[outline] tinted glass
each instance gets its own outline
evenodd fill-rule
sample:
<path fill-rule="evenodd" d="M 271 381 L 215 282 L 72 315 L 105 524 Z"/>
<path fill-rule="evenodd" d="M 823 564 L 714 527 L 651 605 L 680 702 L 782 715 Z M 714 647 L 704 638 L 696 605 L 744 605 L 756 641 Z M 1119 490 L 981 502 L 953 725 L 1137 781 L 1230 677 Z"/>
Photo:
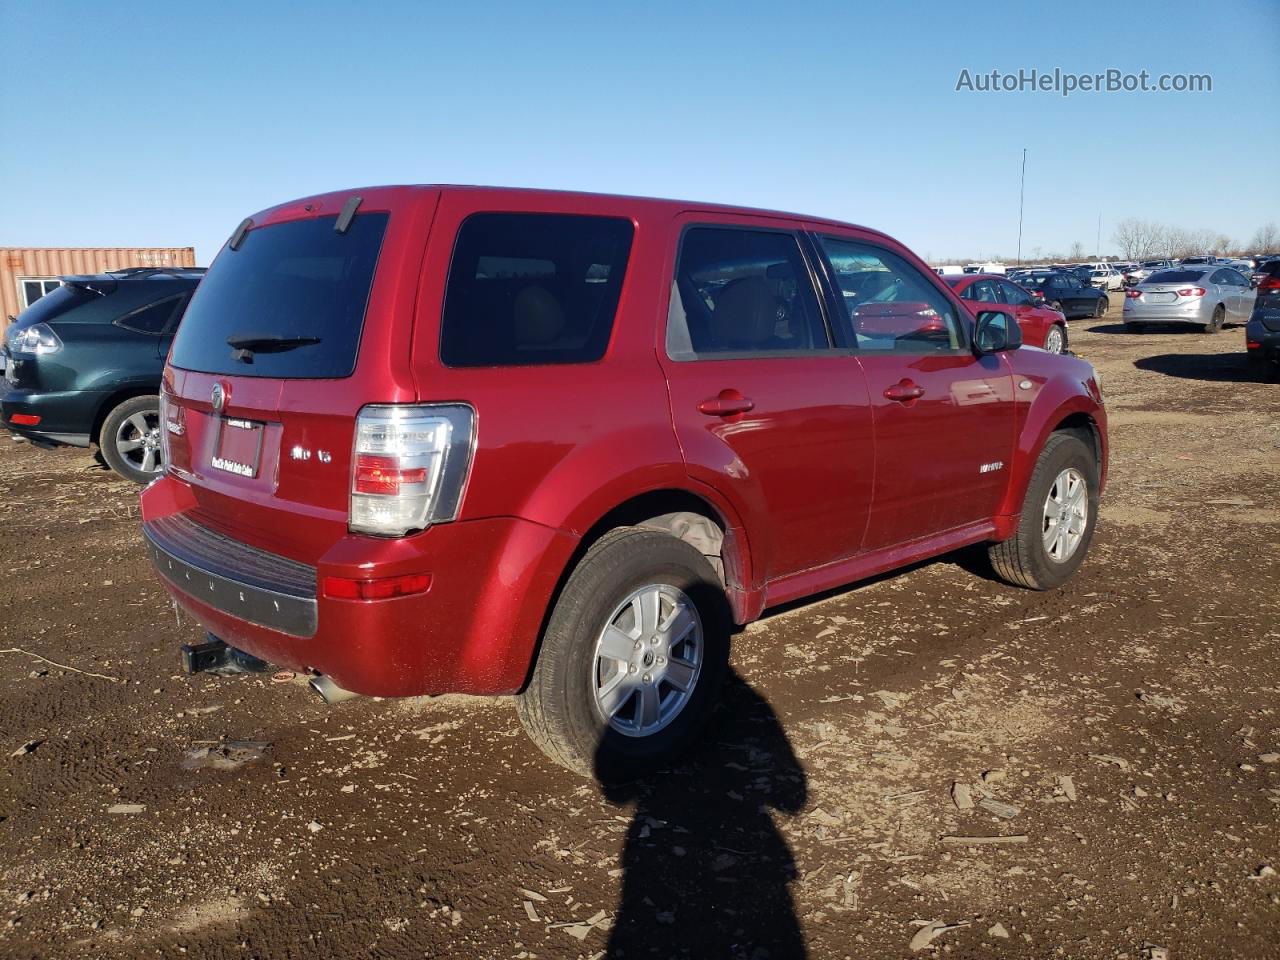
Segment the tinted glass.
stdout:
<path fill-rule="evenodd" d="M 179 296 L 164 299 L 128 314 L 116 321 L 116 325 L 135 332 L 158 335 L 166 330 L 185 297 Z"/>
<path fill-rule="evenodd" d="M 454 367 L 583 363 L 601 359 L 609 342 L 633 235 L 633 224 L 623 219 L 572 215 L 487 213 L 471 215 L 460 227 L 450 268 L 442 320 L 440 350 L 443 362 Z"/>
<path fill-rule="evenodd" d="M 1000 282 L 999 286 L 1003 301 L 1008 304 L 1016 306 L 1023 306 L 1030 305 L 1031 300 L 1028 294 L 1022 289 L 1013 283 L 1005 282 Z"/>
<path fill-rule="evenodd" d="M 667 352 L 675 360 L 718 354 L 764 354 L 825 349 L 830 345 L 813 286 L 796 238 L 792 234 L 727 228 L 697 227 L 684 232 L 670 304 L 667 334 Z"/>
<path fill-rule="evenodd" d="M 1157 272 L 1147 278 L 1146 283 L 1154 284 L 1169 283 L 1179 283 L 1199 281 L 1205 275 L 1206 271 L 1198 270 L 1183 270 L 1175 269 Z"/>
<path fill-rule="evenodd" d="M 955 352 L 964 348 L 966 343 L 960 323 L 952 304 L 926 277 L 904 260 L 891 252 L 874 246 L 824 236 L 822 244 L 839 284 L 854 337 L 859 349 L 914 355 Z"/>
<path fill-rule="evenodd" d="M 354 368 L 370 289 L 388 217 L 385 213 L 357 213 L 345 234 L 334 231 L 336 216 L 286 222 L 250 229 L 237 250 L 224 249 L 203 279 L 181 323 L 172 352 L 172 364 L 181 368 L 229 375 L 286 378 L 338 378 L 350 375 Z M 237 351 L 228 344 L 228 337 L 261 338 L 262 344 L 249 351 Z M 289 344 L 291 338 L 308 342 Z"/>
<path fill-rule="evenodd" d="M 998 302 L 998 298 L 996 290 L 996 285 L 993 281 L 984 279 L 975 282 L 970 289 L 973 295 L 969 299 L 987 303 Z"/>

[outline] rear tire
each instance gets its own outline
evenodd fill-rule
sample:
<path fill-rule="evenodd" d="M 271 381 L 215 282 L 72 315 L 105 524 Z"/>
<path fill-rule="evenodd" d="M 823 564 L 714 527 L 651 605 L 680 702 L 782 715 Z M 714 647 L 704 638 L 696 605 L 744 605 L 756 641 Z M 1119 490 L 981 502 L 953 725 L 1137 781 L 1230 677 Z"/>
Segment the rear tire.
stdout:
<path fill-rule="evenodd" d="M 1221 331 L 1225 323 L 1225 308 L 1223 304 L 1218 304 L 1214 310 L 1210 322 L 1203 327 L 1204 332 L 1208 334 L 1216 334 Z"/>
<path fill-rule="evenodd" d="M 529 684 L 517 698 L 517 713 L 528 735 L 551 759 L 572 771 L 608 782 L 633 778 L 672 760 L 694 740 L 715 705 L 727 665 L 732 620 L 722 584 L 707 559 L 689 544 L 664 533 L 630 527 L 611 531 L 593 545 L 574 569 L 554 606 Z M 653 614 L 645 613 L 646 602 L 656 596 Z M 648 718 L 655 718 L 648 732 L 643 731 Z M 676 634 L 689 639 L 676 643 Z"/>
<path fill-rule="evenodd" d="M 1077 436 L 1067 433 L 1053 433 L 1042 449 L 1028 487 L 1016 533 L 1010 539 L 989 546 L 989 559 L 996 573 L 1011 584 L 1037 590 L 1055 589 L 1067 581 L 1084 561 L 1093 535 L 1098 507 L 1098 467 L 1093 451 Z M 1071 484 L 1083 482 L 1083 490 Z M 1053 539 L 1060 532 L 1062 539 Z"/>
<path fill-rule="evenodd" d="M 1101 318 L 1105 316 L 1109 310 L 1110 305 L 1109 296 L 1105 296 L 1099 299 L 1095 308 L 1094 318 Z"/>
<path fill-rule="evenodd" d="M 164 468 L 160 445 L 159 398 L 155 394 L 130 398 L 119 404 L 108 413 L 99 431 L 99 447 L 103 460 L 119 475 L 138 484 L 148 483 L 160 476 Z"/>

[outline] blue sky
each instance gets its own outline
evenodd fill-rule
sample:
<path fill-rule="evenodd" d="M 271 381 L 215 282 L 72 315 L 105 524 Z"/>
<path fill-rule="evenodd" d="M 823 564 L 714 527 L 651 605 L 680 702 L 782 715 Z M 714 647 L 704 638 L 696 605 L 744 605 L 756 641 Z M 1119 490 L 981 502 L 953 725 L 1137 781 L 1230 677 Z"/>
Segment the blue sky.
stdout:
<path fill-rule="evenodd" d="M 822 214 L 886 230 L 928 257 L 1013 255 L 1017 240 L 1019 164 L 1028 147 L 1023 252 L 1065 250 L 1078 239 L 1091 251 L 1101 213 L 1104 249 L 1116 221 L 1132 215 L 1247 240 L 1265 220 L 1280 221 L 1280 125 L 1270 121 L 1280 97 L 1280 1 L 1231 3 L 1036 4 L 661 2 L 645 4 L 260 2 L 91 4 L 50 0 L 0 0 L 0 130 L 0 245 L 196 246 L 199 262 L 207 264 L 240 218 L 266 206 L 310 193 L 376 183 L 447 182 L 549 187 L 692 198 Z M 1210 73 L 1213 93 L 965 93 L 954 90 L 960 72 L 1075 71 Z"/>

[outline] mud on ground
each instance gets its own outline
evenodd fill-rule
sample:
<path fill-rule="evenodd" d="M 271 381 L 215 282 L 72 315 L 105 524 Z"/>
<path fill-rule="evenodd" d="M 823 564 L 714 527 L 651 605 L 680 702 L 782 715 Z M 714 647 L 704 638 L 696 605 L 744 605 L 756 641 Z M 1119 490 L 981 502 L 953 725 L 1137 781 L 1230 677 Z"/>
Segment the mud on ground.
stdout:
<path fill-rule="evenodd" d="M 1073 347 L 1102 371 L 1112 423 L 1112 472 L 1092 553 L 1080 575 L 1061 591 L 1041 595 L 992 582 L 973 553 L 952 556 L 766 617 L 735 638 L 733 682 L 707 746 L 679 769 L 629 790 L 607 791 L 550 765 L 524 738 L 508 700 L 451 698 L 323 704 L 301 684 L 180 674 L 176 647 L 201 635 L 176 615 L 150 574 L 138 536 L 137 489 L 100 469 L 84 451 L 47 452 L 0 438 L 0 956 L 49 958 L 601 957 L 612 933 L 616 956 L 881 958 L 935 953 L 958 957 L 1277 957 L 1280 945 L 1280 566 L 1280 387 L 1253 382 L 1244 366 L 1243 333 L 1123 332 L 1116 300 L 1109 318 L 1073 323 Z M 1026 838 L 981 846 L 943 839 L 969 836 Z"/>

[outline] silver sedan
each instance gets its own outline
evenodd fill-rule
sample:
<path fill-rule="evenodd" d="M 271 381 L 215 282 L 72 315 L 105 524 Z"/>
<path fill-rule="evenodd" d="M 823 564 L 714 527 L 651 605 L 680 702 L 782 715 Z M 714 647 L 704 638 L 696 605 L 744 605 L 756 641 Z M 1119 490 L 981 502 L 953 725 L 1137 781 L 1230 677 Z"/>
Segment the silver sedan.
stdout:
<path fill-rule="evenodd" d="M 1146 323 L 1169 323 L 1198 325 L 1207 333 L 1218 333 L 1228 322 L 1247 323 L 1254 304 L 1255 293 L 1247 279 L 1236 270 L 1225 267 L 1192 265 L 1159 271 L 1126 292 L 1122 318 L 1129 330 L 1141 329 Z"/>

